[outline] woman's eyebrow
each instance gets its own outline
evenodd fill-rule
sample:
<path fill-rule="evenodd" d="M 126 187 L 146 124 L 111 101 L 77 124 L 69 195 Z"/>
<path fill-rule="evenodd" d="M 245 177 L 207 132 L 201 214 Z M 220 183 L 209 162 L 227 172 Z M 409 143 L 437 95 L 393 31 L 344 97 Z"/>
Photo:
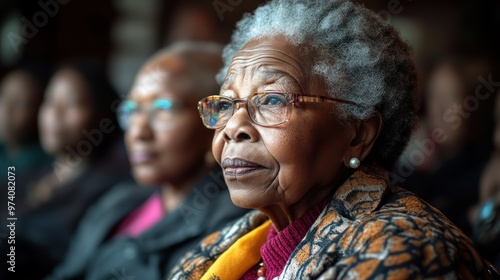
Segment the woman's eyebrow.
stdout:
<path fill-rule="evenodd" d="M 275 69 L 272 69 L 261 67 L 257 69 L 256 73 L 259 78 L 273 79 L 274 78 L 278 77 L 287 76 L 291 77 L 289 74 L 283 71 Z"/>
<path fill-rule="evenodd" d="M 293 76 L 288 73 L 284 71 L 272 68 L 264 67 L 258 67 L 254 72 L 254 78 L 256 78 L 255 82 L 263 85 L 273 83 L 279 80 L 279 83 L 287 86 L 288 87 L 296 88 L 296 90 L 302 91 L 302 88 L 300 84 Z M 223 82 L 221 87 L 221 95 L 228 96 L 226 90 L 230 88 L 238 76 L 238 72 L 230 71 L 227 75 Z M 223 94 L 224 91 L 227 94 Z"/>
<path fill-rule="evenodd" d="M 285 80 L 287 84 L 289 84 L 293 86 L 296 86 L 300 88 L 300 84 L 299 83 L 293 76 L 286 72 L 280 70 L 274 69 L 260 69 L 262 70 L 258 71 L 257 76 L 258 78 L 267 81 L 271 80 L 274 81 L 279 79 L 281 80 Z"/>

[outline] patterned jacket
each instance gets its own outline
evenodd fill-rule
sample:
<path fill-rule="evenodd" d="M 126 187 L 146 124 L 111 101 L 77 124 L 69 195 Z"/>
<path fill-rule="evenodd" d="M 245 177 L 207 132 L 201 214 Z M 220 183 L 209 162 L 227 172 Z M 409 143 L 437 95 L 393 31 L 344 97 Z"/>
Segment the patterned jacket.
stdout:
<path fill-rule="evenodd" d="M 357 171 L 336 190 L 331 201 L 323 211 L 292 254 L 282 273 L 277 279 L 427 279 L 473 279 L 484 278 L 486 266 L 467 237 L 440 212 L 403 188 L 389 186 L 387 173 L 384 169 L 373 166 L 364 166 Z M 215 260 L 238 239 L 268 219 L 265 215 L 257 211 L 252 211 L 230 226 L 205 238 L 196 249 L 186 255 L 170 274 L 169 279 L 199 279 Z"/>

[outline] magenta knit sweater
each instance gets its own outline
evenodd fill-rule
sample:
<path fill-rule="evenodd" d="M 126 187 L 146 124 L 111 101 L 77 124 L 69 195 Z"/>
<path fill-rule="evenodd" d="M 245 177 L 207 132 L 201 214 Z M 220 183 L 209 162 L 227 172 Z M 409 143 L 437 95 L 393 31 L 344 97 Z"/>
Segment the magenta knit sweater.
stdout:
<path fill-rule="evenodd" d="M 266 271 L 266 279 L 272 279 L 280 275 L 286 263 L 294 250 L 306 234 L 315 221 L 319 216 L 330 200 L 331 199 L 325 199 L 316 206 L 310 209 L 307 213 L 280 232 L 278 234 L 272 225 L 271 227 L 266 242 L 260 249 L 261 255 Z M 259 264 L 257 264 L 244 274 L 241 280 L 254 280 L 258 279 L 257 272 L 259 268 Z"/>

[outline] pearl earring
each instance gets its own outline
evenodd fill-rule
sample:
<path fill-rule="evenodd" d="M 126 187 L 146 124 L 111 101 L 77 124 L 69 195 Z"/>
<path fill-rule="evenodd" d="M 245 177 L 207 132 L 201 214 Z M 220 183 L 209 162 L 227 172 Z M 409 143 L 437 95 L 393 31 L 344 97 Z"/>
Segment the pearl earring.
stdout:
<path fill-rule="evenodd" d="M 354 169 L 357 169 L 360 165 L 360 160 L 358 158 L 354 157 L 352 158 L 351 158 L 349 162 L 349 166 Z"/>

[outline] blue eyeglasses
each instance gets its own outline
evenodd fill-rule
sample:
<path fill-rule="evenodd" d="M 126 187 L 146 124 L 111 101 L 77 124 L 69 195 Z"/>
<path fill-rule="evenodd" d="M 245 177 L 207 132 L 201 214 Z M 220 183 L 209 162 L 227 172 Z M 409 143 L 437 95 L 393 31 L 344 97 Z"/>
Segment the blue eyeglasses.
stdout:
<path fill-rule="evenodd" d="M 161 131 L 166 129 L 174 116 L 173 111 L 181 106 L 181 104 L 167 99 L 155 99 L 148 107 L 140 106 L 137 102 L 130 100 L 125 100 L 119 105 L 117 113 L 120 126 L 123 130 L 127 130 L 134 121 L 135 123 L 145 110 L 148 118 L 148 123 L 153 129 Z"/>

